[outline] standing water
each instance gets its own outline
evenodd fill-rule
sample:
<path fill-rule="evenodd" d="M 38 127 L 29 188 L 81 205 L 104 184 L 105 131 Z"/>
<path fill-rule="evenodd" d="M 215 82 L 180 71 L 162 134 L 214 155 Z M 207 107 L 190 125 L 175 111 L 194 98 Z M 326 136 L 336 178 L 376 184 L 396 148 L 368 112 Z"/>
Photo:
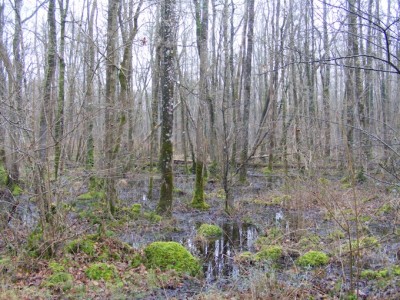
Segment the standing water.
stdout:
<path fill-rule="evenodd" d="M 252 250 L 253 245 L 258 235 L 256 227 L 248 224 L 234 223 L 225 223 L 221 226 L 224 233 L 219 239 L 211 241 L 198 241 L 191 239 L 183 241 L 191 251 L 199 256 L 203 259 L 203 271 L 208 283 L 215 281 L 219 278 L 231 276 L 232 277 L 239 275 L 239 266 L 234 261 L 235 255 L 244 251 L 248 251 Z"/>

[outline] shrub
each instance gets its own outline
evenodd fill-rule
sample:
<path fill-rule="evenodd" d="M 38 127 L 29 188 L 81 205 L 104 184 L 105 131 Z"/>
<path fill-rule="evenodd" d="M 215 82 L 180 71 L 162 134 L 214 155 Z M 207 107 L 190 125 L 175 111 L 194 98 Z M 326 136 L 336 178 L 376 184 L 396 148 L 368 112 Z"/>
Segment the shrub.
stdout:
<path fill-rule="evenodd" d="M 145 255 L 146 259 L 145 263 L 146 267 L 151 268 L 159 268 L 162 270 L 167 270 L 172 269 L 176 270 L 179 274 L 185 273 L 194 276 L 200 274 L 200 265 L 197 259 L 191 255 L 189 251 L 184 247 L 178 243 L 174 242 L 153 242 L 147 246 L 144 250 Z"/>
<path fill-rule="evenodd" d="M 329 257 L 324 253 L 320 251 L 309 251 L 297 259 L 297 263 L 299 266 L 306 267 L 314 267 L 326 265 L 329 261 Z"/>

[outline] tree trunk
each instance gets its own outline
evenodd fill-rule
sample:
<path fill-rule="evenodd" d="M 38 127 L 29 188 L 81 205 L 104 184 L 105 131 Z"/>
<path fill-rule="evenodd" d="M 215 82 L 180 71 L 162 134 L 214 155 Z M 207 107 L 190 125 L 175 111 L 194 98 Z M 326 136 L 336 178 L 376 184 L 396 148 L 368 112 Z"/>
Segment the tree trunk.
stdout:
<path fill-rule="evenodd" d="M 162 0 L 161 21 L 161 40 L 162 48 L 161 71 L 162 115 L 161 142 L 160 160 L 162 181 L 161 186 L 160 197 L 157 208 L 157 213 L 167 216 L 172 216 L 173 187 L 173 146 L 172 142 L 173 120 L 174 83 L 175 74 L 174 69 L 174 63 L 176 44 L 176 38 L 177 26 L 175 12 L 175 8 L 176 4 L 175 0 Z"/>
<path fill-rule="evenodd" d="M 117 14 L 120 0 L 109 0 L 108 7 L 107 34 L 107 44 L 106 55 L 107 59 L 106 74 L 106 89 L 105 93 L 106 99 L 105 124 L 105 168 L 107 171 L 107 176 L 105 179 L 105 188 L 106 198 L 108 202 L 108 208 L 111 215 L 115 215 L 117 195 L 115 187 L 115 160 L 114 160 L 116 148 L 115 140 L 116 114 L 116 101 L 117 67 L 117 42 L 118 38 L 117 23 Z"/>
<path fill-rule="evenodd" d="M 254 0 L 249 0 L 247 9 L 246 13 L 248 16 L 247 46 L 245 61 L 243 68 L 244 91 L 243 96 L 243 115 L 242 119 L 243 125 L 243 146 L 241 150 L 241 162 L 240 179 L 242 182 L 247 180 L 247 162 L 248 158 L 249 138 L 249 121 L 250 113 L 251 81 L 253 48 L 254 22 Z"/>
<path fill-rule="evenodd" d="M 196 175 L 194 193 L 192 201 L 192 205 L 194 208 L 205 209 L 209 206 L 205 203 L 204 190 L 204 168 L 206 165 L 206 156 L 205 143 L 206 141 L 204 133 L 205 129 L 204 118 L 205 103 L 209 101 L 207 76 L 208 78 L 208 16 L 208 0 L 203 0 L 200 2 L 197 0 L 193 0 L 195 8 L 196 22 L 196 32 L 198 52 L 200 61 L 199 100 L 199 104 L 196 125 Z"/>
<path fill-rule="evenodd" d="M 60 22 L 60 39 L 59 58 L 59 62 L 58 95 L 56 116 L 55 125 L 55 160 L 54 164 L 55 178 L 57 179 L 59 173 L 62 169 L 62 165 L 60 165 L 61 156 L 62 152 L 62 142 L 64 131 L 64 110 L 65 88 L 64 90 L 65 82 L 65 70 L 66 66 L 64 57 L 65 47 L 65 32 L 66 18 L 68 11 L 69 4 L 69 0 L 66 0 L 64 9 L 64 1 L 60 0 L 60 15 L 61 13 Z"/>

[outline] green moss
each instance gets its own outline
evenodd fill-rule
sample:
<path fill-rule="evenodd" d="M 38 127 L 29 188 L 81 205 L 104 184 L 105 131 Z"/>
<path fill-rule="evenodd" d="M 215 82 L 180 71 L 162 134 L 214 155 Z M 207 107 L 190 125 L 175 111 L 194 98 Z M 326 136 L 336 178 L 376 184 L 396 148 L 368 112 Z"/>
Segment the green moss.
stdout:
<path fill-rule="evenodd" d="M 198 209 L 205 210 L 209 209 L 210 206 L 205 202 L 204 188 L 203 175 L 203 163 L 197 161 L 196 166 L 196 173 L 195 188 L 193 197 L 191 205 L 194 208 Z"/>
<path fill-rule="evenodd" d="M 8 174 L 2 163 L 0 163 L 0 187 L 5 186 L 7 185 L 9 180 L 8 175 Z"/>
<path fill-rule="evenodd" d="M 335 230 L 331 232 L 330 232 L 328 236 L 328 237 L 330 240 L 334 240 L 343 239 L 345 237 L 345 233 L 343 231 L 339 230 Z"/>
<path fill-rule="evenodd" d="M 90 279 L 96 280 L 100 280 L 102 279 L 106 281 L 109 281 L 116 278 L 117 276 L 117 270 L 115 266 L 105 263 L 99 262 L 101 263 L 96 263 L 89 265 L 87 269 L 85 271 L 86 276 Z"/>
<path fill-rule="evenodd" d="M 271 261 L 275 261 L 279 260 L 282 256 L 283 255 L 283 251 L 281 246 L 274 245 L 272 246 L 266 247 L 261 250 L 255 254 L 255 259 L 258 261 L 268 260 Z"/>
<path fill-rule="evenodd" d="M 27 241 L 27 246 L 28 254 L 33 257 L 37 257 L 41 255 L 41 253 L 40 249 L 43 243 L 43 233 L 42 228 L 38 227 L 32 231 L 28 236 Z"/>
<path fill-rule="evenodd" d="M 262 171 L 264 175 L 268 176 L 272 174 L 273 172 L 273 170 L 271 168 L 267 167 L 265 167 Z"/>
<path fill-rule="evenodd" d="M 154 223 L 160 223 L 162 221 L 163 217 L 159 215 L 154 212 L 146 212 L 142 215 L 151 222 Z"/>
<path fill-rule="evenodd" d="M 143 259 L 141 255 L 138 253 L 134 253 L 136 254 L 132 255 L 130 264 L 133 268 L 137 268 L 138 267 L 143 263 Z"/>
<path fill-rule="evenodd" d="M 368 248 L 375 249 L 380 248 L 381 245 L 378 240 L 374 237 L 366 237 L 362 238 L 360 243 L 362 248 Z"/>
<path fill-rule="evenodd" d="M 87 237 L 74 240 L 67 244 L 65 248 L 66 252 L 74 254 L 77 253 L 82 252 L 92 257 L 95 253 L 95 242 L 89 237 L 90 238 Z"/>
<path fill-rule="evenodd" d="M 72 288 L 73 284 L 73 276 L 70 274 L 66 272 L 55 272 L 55 273 L 49 276 L 43 283 L 44 286 L 50 288 L 60 289 L 64 290 L 64 291 Z"/>
<path fill-rule="evenodd" d="M 393 207 L 388 203 L 386 203 L 379 208 L 379 213 L 382 214 L 387 214 L 391 212 L 392 210 L 393 212 Z"/>
<path fill-rule="evenodd" d="M 23 192 L 23 190 L 19 185 L 15 184 L 12 187 L 12 195 L 15 196 L 20 196 Z"/>
<path fill-rule="evenodd" d="M 153 242 L 144 249 L 146 259 L 145 263 L 146 267 L 151 268 L 159 268 L 162 270 L 167 270 L 171 269 L 175 270 L 179 273 L 185 273 L 194 276 L 199 274 L 201 269 L 198 260 L 192 256 L 188 250 L 184 247 L 178 243 L 174 242 Z"/>
<path fill-rule="evenodd" d="M 105 193 L 101 191 L 89 191 L 89 192 L 82 194 L 77 197 L 78 200 L 83 200 L 100 199 L 104 199 L 105 195 Z"/>
<path fill-rule="evenodd" d="M 385 278 L 389 276 L 389 271 L 386 269 L 378 270 L 376 271 L 368 269 L 367 270 L 363 270 L 360 275 L 362 279 L 363 278 L 371 280 L 374 279 L 378 279 Z"/>
<path fill-rule="evenodd" d="M 135 215 L 139 215 L 141 211 L 141 205 L 142 204 L 136 203 L 132 205 L 130 209 L 131 210 L 131 214 L 132 213 Z"/>
<path fill-rule="evenodd" d="M 65 271 L 65 267 L 59 263 L 55 262 L 50 262 L 49 265 L 49 267 L 52 271 L 54 273 L 64 272 Z"/>
<path fill-rule="evenodd" d="M 391 271 L 394 276 L 400 276 L 400 265 L 395 265 L 397 266 L 393 266 Z"/>
<path fill-rule="evenodd" d="M 314 267 L 326 265 L 329 261 L 329 257 L 324 253 L 320 251 L 309 251 L 297 259 L 297 263 L 299 266 L 306 267 Z"/>
<path fill-rule="evenodd" d="M 318 181 L 321 185 L 326 186 L 327 186 L 331 183 L 329 179 L 323 178 L 319 178 Z"/>
<path fill-rule="evenodd" d="M 247 251 L 240 253 L 241 254 L 235 256 L 234 261 L 241 264 L 248 264 L 255 261 L 255 257 L 254 254 L 248 251 Z"/>
<path fill-rule="evenodd" d="M 319 248 L 320 246 L 321 240 L 319 236 L 314 234 L 309 234 L 307 235 L 302 237 L 299 241 L 299 247 L 303 250 L 309 250 L 313 248 Z"/>
<path fill-rule="evenodd" d="M 274 205 L 281 205 L 285 203 L 285 202 L 289 202 L 291 200 L 291 196 L 289 195 L 275 195 L 277 196 L 273 196 L 271 200 L 271 204 Z"/>
<path fill-rule="evenodd" d="M 223 231 L 219 226 L 210 224 L 203 224 L 199 227 L 198 232 L 199 235 L 208 239 L 215 239 L 223 235 Z"/>

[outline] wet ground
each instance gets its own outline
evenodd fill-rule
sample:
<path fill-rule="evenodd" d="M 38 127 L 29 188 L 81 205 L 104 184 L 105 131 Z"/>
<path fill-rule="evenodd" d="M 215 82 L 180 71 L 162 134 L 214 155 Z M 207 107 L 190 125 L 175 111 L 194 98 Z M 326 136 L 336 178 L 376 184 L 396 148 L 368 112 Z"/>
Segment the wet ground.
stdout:
<path fill-rule="evenodd" d="M 346 247 L 348 234 L 353 242 L 358 235 L 376 239 L 380 245 L 368 245 L 361 249 L 357 267 L 353 266 L 353 271 L 368 269 L 374 270 L 389 269 L 400 264 L 400 224 L 399 209 L 400 203 L 398 195 L 372 185 L 364 185 L 356 188 L 360 206 L 355 218 L 351 191 L 341 186 L 338 180 L 333 180 L 322 188 L 316 188 L 317 179 L 306 181 L 295 176 L 265 175 L 260 171 L 252 170 L 249 174 L 247 184 L 233 184 L 236 212 L 231 216 L 225 215 L 223 193 L 218 180 L 209 180 L 205 189 L 207 201 L 211 208 L 205 212 L 190 208 L 194 179 L 193 175 L 179 174 L 175 176 L 174 208 L 173 219 L 165 223 L 132 221 L 116 232 L 118 238 L 138 249 L 153 241 L 176 241 L 188 248 L 193 255 L 200 258 L 203 264 L 204 279 L 198 280 L 187 279 L 180 287 L 156 291 L 140 298 L 147 299 L 174 298 L 179 299 L 193 298 L 197 295 L 211 295 L 207 299 L 214 299 L 215 293 L 229 299 L 233 297 L 246 298 L 250 290 L 253 299 L 293 297 L 308 299 L 310 297 L 340 299 L 351 293 L 350 286 L 352 280 L 357 282 L 352 287 L 358 287 L 360 299 L 400 299 L 400 275 L 374 279 L 357 277 L 350 278 L 350 265 Z M 143 211 L 150 212 L 155 210 L 159 196 L 159 177 L 154 177 L 153 199 L 148 198 L 150 175 L 146 174 L 127 175 L 118 181 L 118 191 L 121 204 L 125 206 L 140 203 Z M 284 255 L 276 263 L 242 263 L 236 259 L 245 250 L 255 254 L 259 249 L 257 238 L 271 236 L 272 231 L 280 233 L 276 241 L 284 251 Z M 309 250 L 322 250 L 330 255 L 329 265 L 316 269 L 302 269 L 296 266 L 296 258 Z M 17 211 L 23 223 L 32 227 L 37 221 L 36 207 L 28 199 L 22 197 Z M 224 233 L 220 238 L 212 241 L 197 239 L 197 228 L 204 223 L 219 225 Z M 71 202 L 87 188 L 85 183 L 77 182 L 66 196 Z M 336 231 L 345 232 L 344 236 L 332 237 Z M 77 209 L 85 210 L 84 206 Z"/>

